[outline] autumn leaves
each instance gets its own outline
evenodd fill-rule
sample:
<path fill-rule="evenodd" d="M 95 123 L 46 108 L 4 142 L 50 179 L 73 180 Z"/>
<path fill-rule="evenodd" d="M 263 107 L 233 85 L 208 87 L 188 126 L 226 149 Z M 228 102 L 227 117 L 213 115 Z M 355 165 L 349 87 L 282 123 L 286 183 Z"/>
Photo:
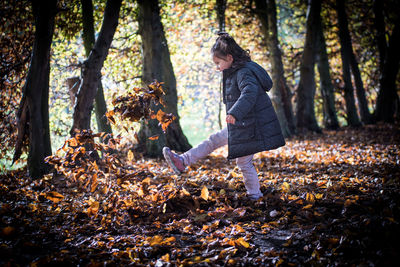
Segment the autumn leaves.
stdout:
<path fill-rule="evenodd" d="M 137 122 L 142 118 L 146 120 L 153 119 L 157 119 L 164 133 L 168 127 L 176 117 L 172 114 L 167 114 L 159 108 L 156 114 L 152 109 L 152 103 L 159 104 L 164 107 L 166 106 L 162 97 L 165 94 L 162 88 L 162 84 L 156 81 L 148 85 L 148 89 L 142 88 L 133 88 L 133 93 L 128 93 L 127 95 L 118 97 L 112 101 L 114 109 L 106 113 L 106 115 L 109 121 L 114 124 L 116 123 L 114 115 L 118 114 L 122 120 L 128 120 L 132 122 Z M 157 140 L 158 136 L 151 136 L 149 140 Z"/>

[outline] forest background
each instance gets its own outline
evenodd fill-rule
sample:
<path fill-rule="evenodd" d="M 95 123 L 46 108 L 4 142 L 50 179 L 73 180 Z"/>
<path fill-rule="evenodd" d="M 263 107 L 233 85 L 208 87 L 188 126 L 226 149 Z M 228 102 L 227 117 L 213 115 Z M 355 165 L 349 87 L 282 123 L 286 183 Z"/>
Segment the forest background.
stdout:
<path fill-rule="evenodd" d="M 0 264 L 8 266 L 34 265 L 97 266 L 111 265 L 182 266 L 393 266 L 398 262 L 400 226 L 400 143 L 399 114 L 400 8 L 397 0 L 325 0 L 251 0 L 225 1 L 113 0 L 103 1 L 81 0 L 7 0 L 0 3 L 0 90 Z M 275 150 L 258 153 L 253 159 L 263 196 L 255 202 L 248 199 L 242 176 L 234 162 L 226 160 L 226 147 L 188 167 L 182 175 L 175 175 L 161 155 L 161 148 L 166 145 L 179 152 L 187 150 L 224 125 L 224 109 L 220 96 L 221 77 L 211 60 L 210 49 L 220 30 L 230 32 L 239 44 L 250 51 L 252 59 L 268 70 L 274 82 L 270 95 L 286 138 L 286 145 Z"/>
<path fill-rule="evenodd" d="M 250 51 L 252 59 L 264 67 L 272 74 L 270 52 L 267 48 L 263 22 L 259 15 L 260 11 L 259 1 L 160 1 L 160 14 L 177 83 L 178 105 L 181 126 L 191 145 L 195 145 L 222 126 L 224 113 L 220 96 L 221 78 L 211 60 L 210 49 L 216 38 L 216 34 L 223 27 L 244 47 Z M 395 33 L 398 5 L 396 1 L 347 1 L 344 7 L 348 16 L 348 28 L 351 35 L 351 48 L 359 69 L 359 77 L 352 68 L 353 79 L 347 84 L 341 54 L 341 41 L 338 17 L 338 4 L 343 1 L 322 1 L 321 15 L 331 80 L 331 97 L 337 118 L 334 128 L 340 126 L 368 124 L 377 121 L 363 118 L 363 107 L 357 95 L 359 90 L 364 91 L 368 115 L 374 116 L 378 95 L 381 88 L 384 58 L 379 47 L 383 38 L 387 52 L 391 36 L 394 47 L 398 37 Z M 2 89 L 1 98 L 2 136 L 3 144 L 2 148 L 1 171 L 22 166 L 15 163 L 11 168 L 12 154 L 17 141 L 17 111 L 30 61 L 35 28 L 31 5 L 21 1 L 6 1 L 2 6 Z M 81 75 L 81 68 L 87 57 L 82 36 L 82 16 L 80 10 L 80 1 L 58 1 L 58 12 L 55 18 L 55 30 L 51 46 L 49 90 L 49 123 L 52 150 L 61 147 L 67 137 L 73 121 L 73 108 L 68 91 L 67 80 Z M 113 99 L 143 86 L 142 77 L 143 58 L 139 31 L 137 2 L 133 1 L 123 1 L 118 25 L 101 72 L 106 104 L 111 109 Z M 311 11 L 312 2 L 284 0 L 276 4 L 278 38 L 287 86 L 287 98 L 293 107 L 292 112 L 296 113 L 301 87 L 301 68 L 306 65 L 307 31 L 317 31 L 311 28 L 314 22 L 307 22 L 307 10 Z M 310 89 L 317 126 L 312 126 L 313 122 L 309 123 L 309 129 L 319 131 L 319 127 L 326 127 L 322 82 L 314 60 L 311 69 L 315 88 Z M 113 128 L 114 136 L 120 136 L 129 143 L 136 143 L 134 135 L 140 124 L 118 121 Z M 94 28 L 97 37 L 101 26 L 106 1 L 93 1 Z M 351 93 L 358 110 L 354 121 L 346 99 L 346 88 L 354 86 Z M 224 3 L 224 26 L 219 23 L 218 2 Z M 379 119 L 393 121 L 399 111 L 395 111 L 387 118 Z M 92 116 L 91 130 L 98 132 L 94 116 Z M 399 87 L 399 75 L 395 76 L 395 88 Z M 24 164 L 25 154 L 18 163 Z M 296 129 L 292 129 L 288 136 L 295 133 Z M 394 100 L 398 107 L 398 94 Z M 312 57 L 316 57 L 316 47 Z M 362 83 L 359 89 L 359 79 Z"/>

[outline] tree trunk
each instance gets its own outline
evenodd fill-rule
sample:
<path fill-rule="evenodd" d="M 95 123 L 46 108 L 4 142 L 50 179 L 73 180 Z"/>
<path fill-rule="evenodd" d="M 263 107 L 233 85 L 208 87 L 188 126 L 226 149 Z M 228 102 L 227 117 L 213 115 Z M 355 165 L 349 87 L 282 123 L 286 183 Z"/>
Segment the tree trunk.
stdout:
<path fill-rule="evenodd" d="M 351 48 L 350 60 L 350 64 L 354 78 L 356 87 L 356 91 L 357 95 L 359 109 L 362 121 L 365 124 L 370 124 L 373 122 L 371 113 L 369 112 L 367 99 L 366 96 L 365 91 L 362 80 L 361 75 L 356 57 Z"/>
<path fill-rule="evenodd" d="M 76 130 L 90 129 L 90 121 L 93 104 L 101 78 L 101 69 L 107 56 L 109 47 L 110 47 L 116 28 L 118 24 L 119 12 L 122 0 L 108 0 L 106 6 L 101 30 L 95 44 L 89 56 L 85 62 L 82 71 L 82 81 L 78 93 L 73 118 L 73 124 L 70 134 L 74 135 Z"/>
<path fill-rule="evenodd" d="M 300 82 L 297 90 L 296 123 L 297 127 L 300 131 L 309 130 L 317 132 L 321 132 L 316 120 L 314 106 L 314 99 L 316 87 L 315 82 L 315 73 L 314 69 L 315 65 L 316 45 L 317 32 L 315 28 L 316 24 L 315 20 L 321 9 L 321 2 L 318 0 L 310 0 L 308 6 L 308 13 L 306 27 L 306 36 L 300 71 Z"/>
<path fill-rule="evenodd" d="M 343 68 L 344 92 L 346 104 L 347 121 L 350 126 L 356 127 L 361 125 L 361 123 L 356 108 L 354 94 L 354 90 L 351 79 L 350 66 L 350 55 L 352 52 L 350 36 L 348 32 L 347 17 L 344 7 L 344 0 L 337 0 L 337 4 L 336 7 L 338 16 L 339 28 L 339 36 L 341 48 L 342 68 Z"/>
<path fill-rule="evenodd" d="M 225 32 L 225 16 L 226 4 L 227 0 L 217 0 L 216 3 L 217 4 L 216 7 L 217 15 L 219 26 L 219 31 L 221 32 Z M 222 95 L 222 79 L 221 77 L 220 88 L 219 92 L 220 94 L 218 106 L 218 121 L 219 129 L 222 129 L 222 121 L 221 117 L 222 111 L 223 102 Z"/>
<path fill-rule="evenodd" d="M 394 117 L 396 110 L 396 105 L 399 101 L 399 97 L 397 93 L 396 83 L 396 79 L 399 69 L 400 53 L 399 49 L 400 45 L 400 17 L 398 17 L 394 28 L 389 40 L 389 44 L 386 55 L 383 68 L 383 72 L 381 76 L 380 83 L 380 89 L 378 93 L 377 103 L 376 108 L 376 116 L 377 120 L 392 123 L 394 122 Z"/>
<path fill-rule="evenodd" d="M 338 129 L 339 125 L 336 113 L 335 104 L 334 89 L 330 73 L 330 69 L 328 57 L 326 49 L 326 44 L 324 35 L 323 30 L 322 22 L 320 14 L 316 14 L 316 25 L 315 23 L 317 34 L 317 63 L 318 69 L 320 76 L 320 83 L 321 91 L 323 102 L 323 114 L 324 124 L 327 129 Z"/>
<path fill-rule="evenodd" d="M 83 25 L 83 38 L 86 56 L 89 57 L 92 48 L 93 48 L 95 41 L 94 19 L 93 16 L 93 7 L 92 0 L 81 0 L 82 7 Z M 107 119 L 105 115 L 107 111 L 107 108 L 103 90 L 102 84 L 100 79 L 95 99 L 95 105 L 94 105 L 98 130 L 100 132 L 112 133 L 111 125 L 107 121 Z"/>
<path fill-rule="evenodd" d="M 177 118 L 169 126 L 164 134 L 157 120 L 151 120 L 142 124 L 141 130 L 139 132 L 139 137 L 140 141 L 145 147 L 145 154 L 151 157 L 158 157 L 162 155 L 162 148 L 167 145 L 172 149 L 178 151 L 188 151 L 191 147 L 180 126 L 177 108 L 177 99 L 176 82 L 172 64 L 170 60 L 170 55 L 160 16 L 160 10 L 158 0 L 138 0 L 139 11 L 138 16 L 139 26 L 139 30 L 142 40 L 143 62 L 143 72 L 142 79 L 144 83 L 148 84 L 156 80 L 164 83 L 163 88 L 165 93 L 164 102 L 166 103 L 165 112 L 174 114 Z M 162 106 L 153 105 L 152 110 L 156 113 Z M 159 135 L 158 140 L 149 140 L 150 136 Z"/>
<path fill-rule="evenodd" d="M 293 110 L 291 101 L 292 95 L 286 81 L 282 60 L 282 54 L 279 45 L 276 14 L 276 5 L 275 0 L 269 0 L 267 5 L 267 0 L 256 0 L 256 12 L 262 24 L 262 29 L 267 46 L 270 53 L 269 57 L 271 61 L 272 69 L 272 73 L 273 87 L 271 91 L 273 104 L 278 116 L 283 134 L 285 137 L 289 137 L 295 133 L 295 127 Z"/>
<path fill-rule="evenodd" d="M 379 54 L 379 66 L 381 74 L 382 76 L 383 71 L 387 48 L 386 35 L 385 25 L 383 11 L 383 1 L 381 0 L 375 0 L 373 5 L 374 17 L 374 22 L 376 30 L 376 38 Z"/>
<path fill-rule="evenodd" d="M 361 77 L 361 74 L 359 69 L 357 60 L 353 51 L 351 38 L 348 27 L 348 22 L 347 15 L 345 9 L 345 0 L 337 0 L 337 7 L 339 19 L 339 27 L 340 27 L 339 31 L 342 31 L 343 40 L 343 44 L 347 47 L 345 50 L 348 54 L 351 69 L 354 79 L 356 87 L 356 91 L 358 102 L 359 111 L 361 116 L 361 120 L 366 124 L 372 123 L 372 117 L 368 109 L 368 105 L 366 97 L 365 91 Z"/>
<path fill-rule="evenodd" d="M 50 52 L 54 28 L 54 18 L 56 14 L 56 0 L 49 0 L 43 1 L 33 0 L 32 3 L 36 29 L 31 62 L 25 84 L 23 90 L 23 95 L 19 112 L 18 113 L 19 131 L 24 129 L 27 122 L 29 126 L 29 143 L 28 166 L 29 176 L 34 179 L 39 178 L 50 171 L 50 166 L 44 162 L 44 158 L 52 154 L 51 149 L 49 122 L 49 113 L 48 108 L 50 64 Z M 15 155 L 19 153 L 16 148 Z"/>
<path fill-rule="evenodd" d="M 226 5 L 227 0 L 217 0 L 216 3 L 217 3 L 216 8 L 217 6 L 217 15 L 219 26 L 219 30 L 220 32 L 224 32 L 225 30 L 225 15 Z"/>

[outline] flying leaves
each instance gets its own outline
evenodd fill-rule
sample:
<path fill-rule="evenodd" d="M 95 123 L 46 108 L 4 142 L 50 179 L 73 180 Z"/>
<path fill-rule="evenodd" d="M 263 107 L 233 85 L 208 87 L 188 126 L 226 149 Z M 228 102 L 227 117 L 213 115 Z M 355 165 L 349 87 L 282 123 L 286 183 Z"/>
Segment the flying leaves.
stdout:
<path fill-rule="evenodd" d="M 106 113 L 107 120 L 115 125 L 116 121 L 114 116 L 117 115 L 123 120 L 128 120 L 132 122 L 137 122 L 142 119 L 148 120 L 153 119 L 157 119 L 163 131 L 165 132 L 167 128 L 176 118 L 173 114 L 167 114 L 159 108 L 165 105 L 163 98 L 162 98 L 165 94 L 162 88 L 162 83 L 156 81 L 148 85 L 148 88 L 133 88 L 133 92 L 128 93 L 127 95 L 117 97 L 112 102 L 114 108 Z M 159 138 L 153 135 L 149 140 L 156 140 Z M 154 109 L 158 109 L 156 114 Z"/>

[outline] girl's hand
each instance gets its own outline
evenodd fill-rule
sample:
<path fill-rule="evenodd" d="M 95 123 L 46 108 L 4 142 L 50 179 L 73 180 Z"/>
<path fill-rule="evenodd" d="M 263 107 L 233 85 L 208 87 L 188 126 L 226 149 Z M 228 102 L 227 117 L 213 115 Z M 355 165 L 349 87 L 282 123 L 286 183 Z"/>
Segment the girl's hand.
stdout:
<path fill-rule="evenodd" d="M 236 120 L 235 117 L 229 114 L 226 116 L 226 122 L 231 124 L 235 124 Z"/>

